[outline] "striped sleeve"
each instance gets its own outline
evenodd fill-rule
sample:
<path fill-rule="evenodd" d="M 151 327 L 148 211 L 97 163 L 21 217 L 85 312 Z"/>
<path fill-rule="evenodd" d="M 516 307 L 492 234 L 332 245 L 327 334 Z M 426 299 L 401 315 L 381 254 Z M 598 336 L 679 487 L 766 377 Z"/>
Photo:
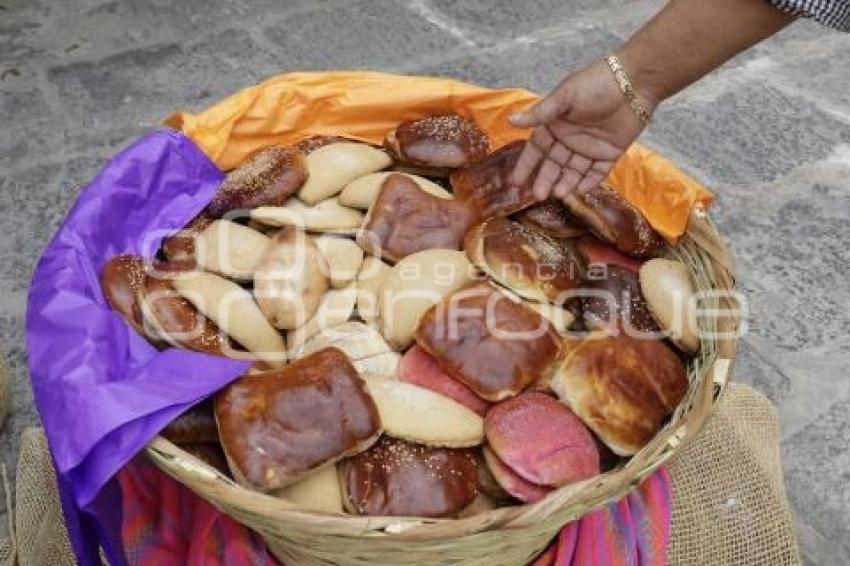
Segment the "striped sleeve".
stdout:
<path fill-rule="evenodd" d="M 850 32 L 850 0 L 767 0 L 775 7 L 785 12 L 799 16 L 813 19 L 824 25 L 846 32 Z"/>

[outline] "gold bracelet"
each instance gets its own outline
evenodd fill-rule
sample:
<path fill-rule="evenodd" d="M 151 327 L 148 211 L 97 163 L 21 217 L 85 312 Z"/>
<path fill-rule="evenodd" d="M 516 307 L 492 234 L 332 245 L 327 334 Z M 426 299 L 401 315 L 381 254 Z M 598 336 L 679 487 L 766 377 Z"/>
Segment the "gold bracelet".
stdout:
<path fill-rule="evenodd" d="M 629 106 L 642 125 L 646 125 L 650 121 L 651 113 L 646 102 L 641 96 L 636 93 L 628 75 L 618 57 L 612 54 L 606 58 L 606 62 L 613 75 Z"/>

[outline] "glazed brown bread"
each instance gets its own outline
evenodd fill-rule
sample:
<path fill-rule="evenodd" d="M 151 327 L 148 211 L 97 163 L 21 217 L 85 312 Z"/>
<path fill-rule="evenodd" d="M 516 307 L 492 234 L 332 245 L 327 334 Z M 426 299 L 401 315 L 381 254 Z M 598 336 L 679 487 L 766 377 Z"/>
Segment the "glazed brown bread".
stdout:
<path fill-rule="evenodd" d="M 307 155 L 320 148 L 334 143 L 347 142 L 359 143 L 355 140 L 341 136 L 331 135 L 315 135 L 303 139 L 296 142 L 295 147 L 303 153 Z"/>
<path fill-rule="evenodd" d="M 238 167 L 229 173 L 210 202 L 196 218 L 189 222 L 183 230 L 165 239 L 162 244 L 163 252 L 167 258 L 174 260 L 186 260 L 193 257 L 194 249 L 193 236 L 206 228 L 212 221 L 234 210 L 255 208 L 261 206 L 281 206 L 302 186 L 307 177 L 307 172 L 304 153 L 294 148 L 273 146 L 261 150 L 251 155 Z"/>
<path fill-rule="evenodd" d="M 200 352 L 224 356 L 226 351 L 232 351 L 227 335 L 211 320 L 199 312 L 195 306 L 178 292 L 169 279 L 156 277 L 149 273 L 144 279 L 139 295 L 139 301 L 147 326 L 154 329 L 157 335 L 166 342 L 172 345 Z M 172 267 L 167 264 L 158 263 L 157 270 L 161 273 L 166 274 Z"/>
<path fill-rule="evenodd" d="M 374 516 L 397 516 L 448 517 L 456 514 L 473 501 L 478 492 L 476 459 L 472 450 L 464 449 L 431 448 L 384 436 L 370 449 L 340 463 L 339 470 L 345 508 L 353 513 Z"/>
<path fill-rule="evenodd" d="M 109 260 L 101 270 L 100 282 L 103 295 L 110 308 L 121 316 L 140 334 L 154 341 L 158 341 L 159 337 L 146 332 L 143 315 L 139 303 L 139 296 L 145 276 L 146 271 L 145 260 L 139 256 L 127 255 L 120 255 Z"/>
<path fill-rule="evenodd" d="M 489 139 L 486 133 L 472 121 L 456 114 L 446 114 L 433 116 L 411 121 L 403 122 L 387 135 L 384 145 L 395 161 L 421 167 L 451 169 L 461 167 L 484 157 L 489 150 Z"/>
<path fill-rule="evenodd" d="M 471 262 L 493 279 L 523 297 L 532 300 L 562 305 L 568 297 L 568 292 L 580 286 L 583 269 L 581 261 L 571 248 L 560 243 L 539 230 L 500 216 L 478 224 L 466 234 L 464 248 Z"/>
<path fill-rule="evenodd" d="M 384 180 L 377 198 L 371 208 L 357 237 L 357 241 L 367 252 L 392 262 L 396 262 L 413 253 L 428 249 L 460 250 L 465 233 L 475 220 L 475 212 L 463 203 L 434 196 L 424 191 L 408 176 L 400 174 L 391 174 Z"/>
<path fill-rule="evenodd" d="M 554 370 L 559 351 L 557 335 L 550 323 L 533 310 L 512 299 L 488 283 L 478 282 L 465 287 L 428 310 L 422 317 L 414 338 L 439 364 L 448 374 L 466 385 L 485 400 L 496 402 L 515 395 L 539 379 L 547 379 Z"/>
<path fill-rule="evenodd" d="M 643 296 L 637 274 L 630 270 L 614 265 L 606 265 L 602 270 L 590 270 L 581 288 L 593 293 L 584 294 L 582 301 L 583 321 L 588 328 L 597 330 L 625 325 L 629 328 L 644 332 L 657 332 L 658 328 Z"/>
<path fill-rule="evenodd" d="M 561 200 L 552 198 L 531 206 L 516 215 L 516 220 L 524 224 L 541 230 L 551 237 L 558 239 L 566 239 L 578 237 L 586 233 L 586 229 L 569 211 Z"/>
<path fill-rule="evenodd" d="M 235 478 L 243 484 L 264 491 L 276 490 L 299 479 L 311 471 L 368 448 L 378 437 L 381 431 L 377 410 L 361 379 L 345 355 L 336 348 L 326 348 L 296 361 L 280 370 L 242 377 L 218 394 L 215 401 L 215 413 L 222 445 Z"/>
<path fill-rule="evenodd" d="M 195 246 L 195 239 L 202 232 L 216 219 L 202 210 L 200 214 L 188 222 L 186 226 L 174 234 L 165 238 L 161 244 L 163 255 L 171 261 L 194 262 Z"/>
<path fill-rule="evenodd" d="M 207 399 L 197 404 L 179 416 L 165 427 L 161 433 L 167 439 L 177 444 L 218 443 L 218 434 L 213 409 L 212 399 Z"/>
<path fill-rule="evenodd" d="M 602 240 L 612 245 L 625 254 L 639 258 L 653 257 L 659 253 L 663 244 L 657 233 L 653 230 L 645 216 L 633 205 L 613 189 L 604 184 L 601 184 L 589 189 L 572 191 L 564 200 L 571 213 L 585 224 L 592 233 Z"/>
<path fill-rule="evenodd" d="M 255 208 L 261 206 L 281 206 L 300 188 L 307 178 L 307 173 L 304 154 L 297 149 L 281 146 L 272 146 L 256 152 L 237 168 L 228 174 L 223 183 L 205 210 L 211 216 L 218 218 L 233 210 Z"/>
<path fill-rule="evenodd" d="M 578 343 L 573 343 L 556 373 L 551 384 L 553 390 L 612 451 L 621 456 L 635 455 L 653 437 L 684 396 L 688 386 L 686 370 L 678 356 L 664 342 L 634 338 L 620 332 L 617 336 L 592 336 Z"/>
<path fill-rule="evenodd" d="M 524 141 L 518 140 L 508 144 L 478 161 L 453 172 L 449 178 L 456 199 L 466 203 L 480 215 L 481 219 L 487 219 L 498 216 L 507 216 L 530 206 L 536 202 L 532 192 L 531 181 L 519 187 L 511 183 L 511 174 L 524 146 Z"/>

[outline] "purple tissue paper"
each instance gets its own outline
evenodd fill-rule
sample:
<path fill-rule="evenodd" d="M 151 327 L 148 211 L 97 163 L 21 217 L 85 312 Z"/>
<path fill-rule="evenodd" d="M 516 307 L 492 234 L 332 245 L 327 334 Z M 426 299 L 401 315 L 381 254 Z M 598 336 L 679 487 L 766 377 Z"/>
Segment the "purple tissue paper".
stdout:
<path fill-rule="evenodd" d="M 26 317 L 26 335 L 33 392 L 53 457 L 63 509 L 74 549 L 81 564 L 99 564 L 98 544 L 102 545 L 111 564 L 125 564 L 120 538 L 120 491 L 112 476 L 175 417 L 242 374 L 250 364 L 177 349 L 156 350 L 106 305 L 99 284 L 99 273 L 108 259 L 126 253 L 152 256 L 163 236 L 182 227 L 207 204 L 224 176 L 191 140 L 178 132 L 162 130 L 148 134 L 114 157 L 82 192 L 68 216 L 44 252 L 34 272 L 29 293 Z"/>

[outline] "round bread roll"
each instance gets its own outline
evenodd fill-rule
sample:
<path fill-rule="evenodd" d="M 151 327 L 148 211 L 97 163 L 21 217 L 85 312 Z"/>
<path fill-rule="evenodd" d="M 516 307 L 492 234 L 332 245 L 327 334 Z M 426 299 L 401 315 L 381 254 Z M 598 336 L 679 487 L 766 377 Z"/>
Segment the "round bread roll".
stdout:
<path fill-rule="evenodd" d="M 294 504 L 305 510 L 327 513 L 342 513 L 344 509 L 340 482 L 336 465 L 329 465 L 321 468 L 292 484 L 291 484 L 273 494 L 278 497 Z"/>
<path fill-rule="evenodd" d="M 595 476 L 600 473 L 600 457 L 593 437 L 579 419 L 562 403 L 548 395 L 537 392 L 526 392 L 495 405 L 487 414 L 485 421 L 485 429 L 488 445 L 501 461 L 524 479 L 536 484 L 559 487 Z"/>
<path fill-rule="evenodd" d="M 583 269 L 582 263 L 571 248 L 562 244 L 538 230 L 506 218 L 495 218 L 473 226 L 466 235 L 464 248 L 471 262 L 496 281 L 523 297 L 540 302 L 562 304 L 569 298 L 570 292 L 580 286 Z"/>
<path fill-rule="evenodd" d="M 254 273 L 254 295 L 261 311 L 275 328 L 290 330 L 303 325 L 315 314 L 321 301 L 329 287 L 328 273 L 329 269 L 323 255 L 313 240 L 301 231 L 291 227 L 284 227 L 273 237 Z"/>
<path fill-rule="evenodd" d="M 359 209 L 368 209 L 376 199 L 383 183 L 389 175 L 393 174 L 392 170 L 365 175 L 356 179 L 345 186 L 339 196 L 339 201 L 341 205 Z M 452 199 L 454 195 L 436 183 L 424 177 L 416 175 L 399 173 L 415 182 L 423 191 L 439 198 Z"/>
<path fill-rule="evenodd" d="M 465 254 L 459 251 L 434 249 L 421 251 L 407 256 L 394 266 L 386 277 L 382 286 L 379 302 L 381 333 L 395 350 L 403 350 L 412 343 L 415 330 L 423 313 L 449 295 L 462 287 L 472 280 L 473 269 Z"/>
<path fill-rule="evenodd" d="M 141 335 L 153 341 L 159 341 L 160 337 L 155 335 L 152 328 L 146 329 L 143 315 L 139 303 L 139 296 L 146 273 L 145 261 L 141 256 L 127 255 L 119 255 L 107 261 L 102 270 L 100 278 L 101 290 L 106 301 L 110 308 L 117 313 Z"/>
<path fill-rule="evenodd" d="M 144 316 L 147 333 L 155 335 L 170 345 L 220 356 L 235 355 L 226 335 L 213 323 L 175 289 L 170 279 L 155 277 L 151 274 L 145 276 L 139 295 L 138 304 Z M 160 271 L 164 273 L 163 265 L 160 263 Z"/>
<path fill-rule="evenodd" d="M 620 327 L 640 332 L 653 333 L 658 330 L 642 293 L 637 274 L 630 270 L 614 265 L 607 265 L 595 276 L 588 275 L 583 284 L 582 306 L 583 320 L 587 328 L 597 330 L 606 330 L 617 331 Z"/>
<path fill-rule="evenodd" d="M 560 240 L 578 237 L 586 233 L 584 226 L 576 219 L 572 215 L 560 199 L 551 198 L 532 206 L 518 213 L 515 218 L 521 223 L 542 231 L 551 237 Z"/>
<path fill-rule="evenodd" d="M 525 503 L 534 503 L 541 500 L 553 490 L 552 488 L 535 484 L 524 479 L 499 460 L 497 456 L 485 445 L 482 449 L 486 464 L 497 483 L 509 494 L 513 497 Z"/>
<path fill-rule="evenodd" d="M 304 154 L 296 149 L 282 146 L 272 146 L 253 153 L 241 164 L 229 173 L 207 206 L 181 230 L 163 241 L 162 248 L 165 257 L 172 261 L 188 261 L 194 257 L 194 237 L 214 219 L 222 217 L 232 211 L 257 208 L 263 206 L 282 206 L 301 186 L 307 177 L 306 160 Z"/>
<path fill-rule="evenodd" d="M 195 240 L 200 232 L 204 230 L 214 219 L 211 215 L 202 211 L 181 229 L 163 240 L 161 245 L 162 253 L 167 260 L 173 262 L 193 262 L 195 251 Z"/>
<path fill-rule="evenodd" d="M 386 434 L 401 439 L 429 446 L 459 448 L 480 445 L 484 438 L 483 419 L 471 410 L 449 398 L 429 390 L 411 384 L 393 380 L 376 380 L 368 382 L 368 389 L 378 408 L 382 425 Z"/>
<path fill-rule="evenodd" d="M 357 288 L 358 292 L 356 304 L 359 317 L 369 324 L 376 324 L 379 319 L 379 297 L 384 280 L 392 267 L 375 256 L 366 256 L 357 275 Z"/>
<path fill-rule="evenodd" d="M 678 261 L 658 258 L 647 261 L 641 268 L 639 276 L 641 289 L 646 300 L 647 305 L 659 327 L 664 331 L 670 340 L 686 353 L 696 353 L 700 347 L 697 323 L 697 307 L 694 288 L 685 265 Z"/>
<path fill-rule="evenodd" d="M 332 287 L 338 289 L 346 286 L 356 277 L 364 258 L 364 250 L 354 241 L 344 237 L 325 234 L 315 238 L 316 244 L 324 257 L 329 269 L 329 275 Z"/>
<path fill-rule="evenodd" d="M 279 206 L 284 204 L 303 184 L 307 176 L 307 172 L 304 154 L 295 148 L 280 146 L 272 146 L 253 153 L 241 164 L 227 175 L 224 181 L 204 211 L 213 218 L 219 218 L 232 211 L 240 209 L 250 209 L 262 206 Z"/>
<path fill-rule="evenodd" d="M 491 405 L 479 397 L 465 385 L 445 373 L 434 358 L 419 346 L 415 344 L 402 356 L 398 369 L 398 380 L 428 389 L 454 400 L 484 417 Z"/>
<path fill-rule="evenodd" d="M 628 456 L 636 453 L 653 438 L 665 420 L 681 402 L 688 388 L 688 380 L 685 368 L 676 353 L 662 341 L 636 338 L 622 332 L 616 335 L 593 335 L 581 341 L 569 340 L 564 360 L 551 381 L 551 388 L 572 410 L 613 452 L 621 456 Z"/>
<path fill-rule="evenodd" d="M 212 320 L 233 339 L 261 360 L 274 367 L 283 365 L 286 360 L 286 345 L 284 339 L 269 323 L 257 305 L 250 293 L 235 283 L 214 274 L 205 272 L 192 272 L 175 278 L 172 282 L 175 289 L 188 300 L 204 315 Z"/>
<path fill-rule="evenodd" d="M 442 114 L 403 122 L 386 136 L 384 145 L 394 158 L 399 161 L 421 167 L 438 168 L 457 168 L 485 157 L 489 150 L 489 139 L 486 133 L 473 121 L 457 114 Z"/>
<path fill-rule="evenodd" d="M 261 207 L 251 210 L 250 214 L 252 219 L 262 223 L 277 226 L 293 226 L 312 232 L 321 232 L 345 235 L 355 235 L 364 220 L 363 214 L 356 210 L 340 205 L 336 197 L 319 202 L 314 205 L 308 205 L 298 199 L 292 198 L 284 206 L 276 207 Z"/>
<path fill-rule="evenodd" d="M 469 505 L 477 495 L 475 456 L 472 451 L 440 448 L 432 448 L 411 444 L 384 436 L 370 449 L 340 463 L 339 468 L 345 508 L 353 513 L 372 516 L 445 517 L 453 516 Z"/>
<path fill-rule="evenodd" d="M 571 213 L 587 226 L 590 231 L 600 239 L 612 245 L 624 254 L 637 258 L 646 258 L 656 256 L 664 245 L 661 238 L 652 228 L 645 216 L 632 204 L 612 188 L 603 183 L 589 188 L 570 192 L 564 201 Z"/>
<path fill-rule="evenodd" d="M 383 151 L 366 144 L 351 142 L 336 142 L 316 148 L 308 154 L 306 160 L 308 175 L 307 179 L 298 192 L 299 198 L 308 205 L 312 205 L 337 194 L 346 184 L 359 177 L 389 167 L 392 162 L 391 158 Z"/>
<path fill-rule="evenodd" d="M 263 258 L 270 243 L 270 239 L 258 231 L 227 220 L 215 220 L 200 233 L 195 241 L 195 258 L 197 265 L 207 271 L 211 271 L 234 279 L 245 280 L 251 280 L 257 267 Z"/>
<path fill-rule="evenodd" d="M 324 294 L 313 316 L 303 325 L 287 333 L 287 340 L 293 353 L 302 348 L 306 341 L 321 331 L 332 328 L 349 320 L 353 312 L 357 294 L 356 284 L 353 282 L 343 289 L 332 289 Z"/>

